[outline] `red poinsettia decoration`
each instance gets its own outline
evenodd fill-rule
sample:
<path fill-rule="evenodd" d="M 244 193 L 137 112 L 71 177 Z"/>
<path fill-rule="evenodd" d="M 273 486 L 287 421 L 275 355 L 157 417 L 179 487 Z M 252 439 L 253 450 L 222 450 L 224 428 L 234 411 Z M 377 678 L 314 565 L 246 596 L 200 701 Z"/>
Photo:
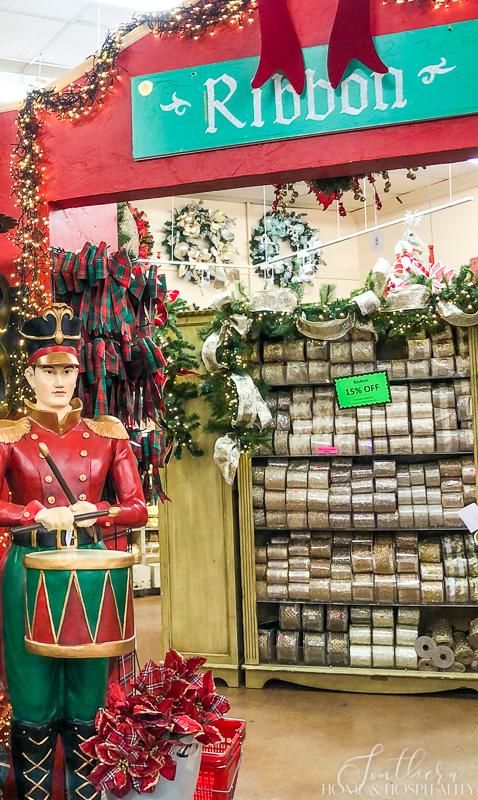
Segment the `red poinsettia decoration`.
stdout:
<path fill-rule="evenodd" d="M 89 778 L 98 790 L 107 789 L 121 799 L 132 789 L 142 793 L 152 793 L 161 777 L 174 781 L 176 766 L 172 754 L 173 747 L 184 745 L 184 737 L 193 737 L 204 745 L 221 741 L 222 737 L 214 723 L 229 711 L 229 702 L 217 693 L 211 671 L 200 674 L 196 671 L 206 664 L 206 659 L 199 657 L 185 659 L 176 651 L 170 650 L 159 665 L 150 660 L 130 685 L 128 694 L 119 684 L 112 684 L 107 695 L 106 706 L 98 712 L 95 723 L 97 734 L 82 745 L 82 750 L 97 762 Z"/>
<path fill-rule="evenodd" d="M 145 212 L 140 210 L 129 203 L 127 204 L 131 212 L 135 222 L 139 237 L 139 243 L 138 258 L 143 259 L 147 259 L 152 256 L 154 247 L 154 238 L 151 232 L 149 221 Z"/>

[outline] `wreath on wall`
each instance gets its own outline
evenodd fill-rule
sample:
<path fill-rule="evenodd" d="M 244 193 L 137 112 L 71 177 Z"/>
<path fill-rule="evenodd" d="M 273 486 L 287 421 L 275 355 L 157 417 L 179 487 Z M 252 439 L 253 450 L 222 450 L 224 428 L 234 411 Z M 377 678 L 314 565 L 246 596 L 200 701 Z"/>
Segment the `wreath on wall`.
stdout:
<path fill-rule="evenodd" d="M 150 228 L 150 223 L 145 212 L 135 207 L 130 202 L 118 203 L 118 248 L 124 247 L 132 258 L 148 259 L 152 257 L 154 249 L 154 238 Z"/>
<path fill-rule="evenodd" d="M 176 210 L 173 216 L 173 221 L 169 220 L 165 223 L 163 230 L 165 236 L 163 242 L 170 259 L 185 264 L 179 264 L 178 271 L 179 277 L 202 285 L 207 284 L 212 280 L 224 278 L 224 268 L 231 265 L 237 252 L 234 245 L 235 235 L 233 228 L 236 221 L 220 211 L 212 211 L 203 205 L 203 201 L 189 203 L 184 208 Z"/>
<path fill-rule="evenodd" d="M 320 232 L 309 225 L 306 218 L 306 214 L 294 212 L 276 214 L 268 212 L 258 223 L 252 234 L 250 242 L 250 255 L 253 265 L 256 265 L 256 273 L 264 277 L 266 282 L 276 284 L 283 287 L 311 282 L 318 270 L 319 266 L 325 264 L 320 249 L 305 256 L 297 256 L 293 254 L 302 250 L 315 247 L 320 244 Z M 280 255 L 280 242 L 287 242 L 292 252 L 281 260 L 271 264 L 270 260 Z"/>

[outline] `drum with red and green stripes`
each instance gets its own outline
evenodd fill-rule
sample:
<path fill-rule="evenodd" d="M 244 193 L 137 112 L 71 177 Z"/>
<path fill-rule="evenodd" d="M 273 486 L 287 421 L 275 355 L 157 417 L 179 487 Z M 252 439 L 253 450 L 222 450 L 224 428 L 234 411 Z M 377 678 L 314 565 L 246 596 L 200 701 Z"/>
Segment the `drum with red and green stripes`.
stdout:
<path fill-rule="evenodd" d="M 131 570 L 133 556 L 128 553 L 104 550 L 65 549 L 53 551 L 33 552 L 24 556 L 26 607 L 25 634 L 25 646 L 29 652 L 55 658 L 100 658 L 130 653 L 135 646 L 132 579 Z"/>

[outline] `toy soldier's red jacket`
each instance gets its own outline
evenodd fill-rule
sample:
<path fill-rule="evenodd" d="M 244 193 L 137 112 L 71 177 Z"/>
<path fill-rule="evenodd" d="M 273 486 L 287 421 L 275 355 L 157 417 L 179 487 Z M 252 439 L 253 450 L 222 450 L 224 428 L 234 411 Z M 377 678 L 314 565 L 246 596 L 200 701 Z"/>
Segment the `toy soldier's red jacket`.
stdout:
<path fill-rule="evenodd" d="M 85 500 L 94 504 L 103 511 L 111 504 L 102 499 L 105 482 L 109 472 L 117 497 L 115 504 L 121 511 L 114 521 L 102 523 L 105 529 L 143 526 L 147 519 L 146 506 L 135 459 L 127 433 L 121 422 L 113 417 L 81 418 L 81 401 L 73 400 L 73 409 L 59 424 L 57 414 L 39 410 L 29 403 L 27 416 L 17 421 L 0 420 L 0 485 L 6 480 L 11 493 L 11 501 L 0 501 L 0 526 L 8 527 L 31 523 L 40 509 L 71 505 L 39 450 L 38 444 L 44 441 L 74 495 L 80 500 Z"/>

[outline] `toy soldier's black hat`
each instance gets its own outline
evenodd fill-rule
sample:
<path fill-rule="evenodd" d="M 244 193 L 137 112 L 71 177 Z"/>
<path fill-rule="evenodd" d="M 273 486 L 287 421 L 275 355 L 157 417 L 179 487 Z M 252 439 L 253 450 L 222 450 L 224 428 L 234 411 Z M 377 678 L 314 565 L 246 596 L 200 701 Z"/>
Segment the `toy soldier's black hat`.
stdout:
<path fill-rule="evenodd" d="M 73 311 L 68 305 L 61 303 L 54 303 L 44 309 L 40 316 L 28 320 L 23 326 L 20 334 L 25 338 L 29 365 L 42 366 L 53 365 L 60 366 L 72 365 L 79 366 L 78 352 L 81 324 L 80 319 L 76 318 Z"/>

